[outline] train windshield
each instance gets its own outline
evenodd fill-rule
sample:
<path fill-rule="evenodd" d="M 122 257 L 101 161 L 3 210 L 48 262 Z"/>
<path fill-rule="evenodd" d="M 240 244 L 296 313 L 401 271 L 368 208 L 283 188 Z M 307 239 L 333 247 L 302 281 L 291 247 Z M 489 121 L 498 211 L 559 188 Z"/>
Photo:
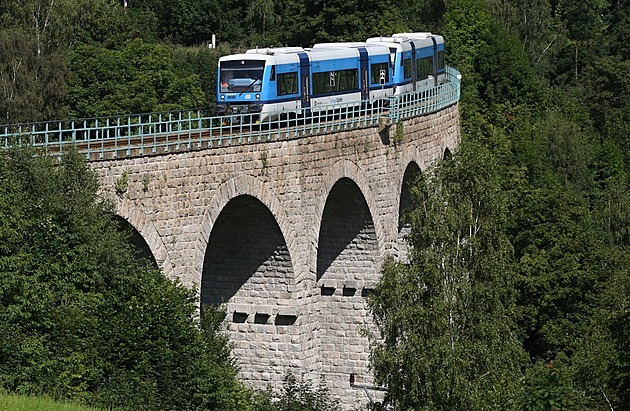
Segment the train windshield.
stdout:
<path fill-rule="evenodd" d="M 260 92 L 262 83 L 264 66 L 265 62 L 257 60 L 239 60 L 235 61 L 223 61 L 220 65 L 220 88 L 221 92 Z"/>

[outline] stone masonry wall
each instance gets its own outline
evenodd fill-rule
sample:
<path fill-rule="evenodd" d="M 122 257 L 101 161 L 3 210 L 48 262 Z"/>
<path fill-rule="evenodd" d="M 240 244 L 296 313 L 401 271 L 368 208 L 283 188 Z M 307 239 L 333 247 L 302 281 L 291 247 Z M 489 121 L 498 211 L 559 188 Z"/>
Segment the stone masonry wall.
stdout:
<path fill-rule="evenodd" d="M 396 141 L 396 126 L 355 130 L 274 142 L 226 147 L 146 157 L 92 162 L 91 166 L 98 173 L 104 192 L 117 200 L 117 213 L 131 224 L 144 238 L 165 275 L 199 291 L 201 303 L 226 303 L 228 314 L 226 320 L 243 380 L 257 388 L 279 387 L 286 370 L 317 382 L 322 377 L 347 410 L 367 401 L 364 391 L 350 386 L 350 374 L 354 374 L 356 384 L 373 385 L 368 369 L 368 343 L 360 330 L 372 328 L 364 296 L 376 284 L 383 259 L 405 249 L 399 230 L 398 218 L 404 175 L 410 164 L 422 171 L 442 156 L 446 149 L 454 151 L 460 140 L 458 105 L 433 114 L 403 122 L 404 139 Z M 119 198 L 114 191 L 115 182 L 124 172 L 129 176 L 128 190 Z"/>

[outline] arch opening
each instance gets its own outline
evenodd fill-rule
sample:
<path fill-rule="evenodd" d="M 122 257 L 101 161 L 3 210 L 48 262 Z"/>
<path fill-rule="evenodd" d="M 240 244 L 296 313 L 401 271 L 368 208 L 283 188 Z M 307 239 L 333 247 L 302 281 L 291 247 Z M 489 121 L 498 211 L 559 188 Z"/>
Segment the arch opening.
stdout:
<path fill-rule="evenodd" d="M 293 277 L 293 268 L 286 243 L 276 220 L 268 208 L 256 198 L 248 195 L 240 195 L 229 201 L 218 216 L 211 233 L 205 255 L 201 283 L 201 305 L 219 305 L 224 303 L 245 304 L 257 307 L 267 301 L 279 298 L 288 298 L 289 287 Z"/>
<path fill-rule="evenodd" d="M 363 280 L 367 273 L 366 266 L 372 265 L 376 266 L 377 239 L 373 220 L 365 198 L 357 185 L 351 180 L 347 178 L 341 178 L 332 188 L 326 202 L 323 213 L 319 236 L 317 259 L 317 281 L 323 278 L 337 280 Z"/>
<path fill-rule="evenodd" d="M 319 237 L 317 259 L 317 277 L 320 288 L 319 311 L 319 335 L 323 342 L 320 348 L 322 374 L 331 377 L 331 382 L 351 394 L 352 388 L 349 384 L 347 376 L 351 374 L 369 376 L 369 343 L 361 331 L 371 326 L 365 296 L 377 281 L 379 274 L 379 250 L 375 225 L 367 203 L 363 194 L 355 182 L 347 178 L 342 178 L 335 183 L 329 194 L 323 211 Z"/>
<path fill-rule="evenodd" d="M 408 165 L 403 176 L 399 206 L 398 221 L 398 231 L 397 242 L 398 260 L 402 262 L 408 262 L 408 255 L 410 248 L 407 237 L 411 232 L 411 227 L 409 214 L 413 209 L 413 201 L 412 190 L 414 185 L 421 173 L 420 167 L 414 162 L 408 163 Z"/>
<path fill-rule="evenodd" d="M 149 262 L 151 266 L 157 269 L 159 268 L 157 261 L 145 239 L 142 236 L 137 229 L 121 216 L 115 215 L 118 230 L 126 235 L 130 244 L 134 247 L 136 257 L 145 259 Z"/>

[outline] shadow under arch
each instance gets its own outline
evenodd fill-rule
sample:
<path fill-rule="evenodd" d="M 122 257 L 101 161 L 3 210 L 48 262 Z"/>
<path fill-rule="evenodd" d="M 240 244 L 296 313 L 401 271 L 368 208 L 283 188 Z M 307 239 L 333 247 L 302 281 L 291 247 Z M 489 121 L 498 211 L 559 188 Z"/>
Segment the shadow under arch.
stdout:
<path fill-rule="evenodd" d="M 229 302 L 245 304 L 262 304 L 269 300 L 288 297 L 289 288 L 293 280 L 293 267 L 286 242 L 278 224 L 270 210 L 260 200 L 250 195 L 242 194 L 233 198 L 224 206 L 212 227 L 204 257 L 201 284 L 201 304 L 214 306 Z"/>
<path fill-rule="evenodd" d="M 148 261 L 153 268 L 159 269 L 157 261 L 148 244 L 135 227 L 122 217 L 115 214 L 114 216 L 117 223 L 118 230 L 123 232 L 128 238 L 129 243 L 134 247 L 136 257 L 142 258 Z"/>
<path fill-rule="evenodd" d="M 150 218 L 146 215 L 142 206 L 137 203 L 126 198 L 117 197 L 116 208 L 115 215 L 121 218 L 134 228 L 134 229 L 147 245 L 162 274 L 171 279 L 177 279 L 174 273 L 174 267 L 170 260 L 166 247 L 159 233 Z"/>
<path fill-rule="evenodd" d="M 326 200 L 322 216 L 318 240 L 317 263 L 316 273 L 318 281 L 325 276 L 339 280 L 344 279 L 361 280 L 373 273 L 365 272 L 366 261 L 375 262 L 378 251 L 377 237 L 374 222 L 364 195 L 355 182 L 345 177 L 338 180 L 333 186 Z"/>
<path fill-rule="evenodd" d="M 412 210 L 413 206 L 412 190 L 413 186 L 421 174 L 421 170 L 416 162 L 410 162 L 407 166 L 404 173 L 402 182 L 398 214 L 398 232 L 400 233 L 403 228 L 404 227 L 409 225 L 408 213 Z"/>
<path fill-rule="evenodd" d="M 444 150 L 443 157 L 441 157 L 445 160 L 451 160 L 452 158 L 452 153 L 451 151 L 447 146 Z"/>

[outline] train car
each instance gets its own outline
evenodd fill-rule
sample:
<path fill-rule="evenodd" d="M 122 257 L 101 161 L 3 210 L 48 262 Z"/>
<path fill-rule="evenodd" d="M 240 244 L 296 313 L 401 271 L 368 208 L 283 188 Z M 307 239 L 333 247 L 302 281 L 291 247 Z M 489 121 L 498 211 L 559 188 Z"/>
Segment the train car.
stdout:
<path fill-rule="evenodd" d="M 245 53 L 221 57 L 218 66 L 217 104 L 216 111 L 218 115 L 233 114 L 251 114 L 253 122 L 274 119 L 281 114 L 299 113 L 303 109 L 314 111 L 328 110 L 333 104 L 350 105 L 358 105 L 373 98 L 380 98 L 391 93 L 391 77 L 389 69 L 389 50 L 385 47 L 367 46 L 363 47 L 331 46 L 320 46 L 315 48 L 303 49 L 298 47 L 257 49 L 249 50 Z"/>
<path fill-rule="evenodd" d="M 425 65 L 426 67 L 430 64 L 432 71 L 431 75 L 433 76 L 434 82 L 434 86 L 444 83 L 446 78 L 445 65 L 445 51 L 444 40 L 441 35 L 434 34 L 427 32 L 413 33 L 415 32 L 410 32 L 406 33 L 397 33 L 392 36 L 405 37 L 414 41 L 418 40 L 423 41 L 425 46 L 428 46 L 426 39 L 430 39 L 432 48 L 432 61 L 427 59 Z M 425 50 L 424 58 L 427 58 L 429 54 Z M 421 72 L 419 68 L 417 72 Z"/>
<path fill-rule="evenodd" d="M 361 66 L 361 81 L 362 87 L 368 88 L 367 99 L 371 103 L 393 95 L 392 70 L 392 65 L 390 61 L 390 54 L 387 46 L 380 44 L 369 44 L 365 42 L 342 42 L 338 43 L 318 43 L 313 45 L 313 49 L 353 48 L 358 50 L 363 59 L 367 58 L 369 63 Z M 366 100 L 365 98 L 365 92 L 361 99 Z"/>
<path fill-rule="evenodd" d="M 217 103 L 215 110 L 219 115 L 234 114 L 251 114 L 255 117 L 254 121 L 263 119 L 261 114 L 276 111 L 285 111 L 297 110 L 300 106 L 299 75 L 300 59 L 298 53 L 304 53 L 304 48 L 284 48 L 278 49 L 250 50 L 246 53 L 224 56 L 219 59 L 218 70 Z"/>
<path fill-rule="evenodd" d="M 375 37 L 367 39 L 367 44 L 383 44 L 389 48 L 393 65 L 393 86 L 395 95 L 426 89 L 434 86 L 444 81 L 445 76 L 444 57 L 444 42 L 442 37 L 428 33 L 397 33 L 387 37 Z"/>

